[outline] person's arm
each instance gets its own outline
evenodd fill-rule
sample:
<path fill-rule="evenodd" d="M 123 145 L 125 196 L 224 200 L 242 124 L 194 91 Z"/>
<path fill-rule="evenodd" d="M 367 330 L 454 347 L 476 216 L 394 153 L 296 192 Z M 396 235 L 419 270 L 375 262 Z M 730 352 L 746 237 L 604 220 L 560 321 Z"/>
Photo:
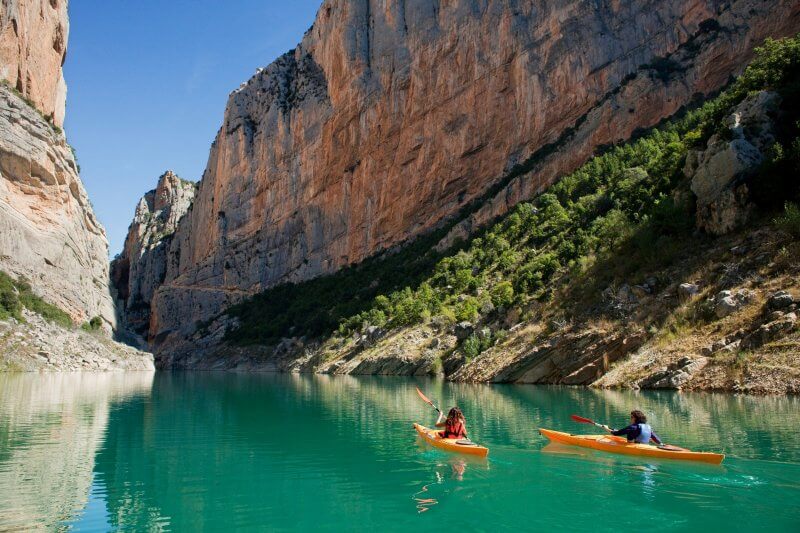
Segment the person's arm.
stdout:
<path fill-rule="evenodd" d="M 651 432 L 651 440 L 655 442 L 658 445 L 662 445 L 663 443 L 659 437 L 653 432 Z"/>
<path fill-rule="evenodd" d="M 612 435 L 619 436 L 623 436 L 630 440 L 636 436 L 631 433 L 637 429 L 637 427 L 630 425 L 626 427 L 618 430 L 611 430 Z"/>
<path fill-rule="evenodd" d="M 445 427 L 447 422 L 443 421 L 444 417 L 443 413 L 439 412 L 439 416 L 435 424 L 435 427 Z"/>

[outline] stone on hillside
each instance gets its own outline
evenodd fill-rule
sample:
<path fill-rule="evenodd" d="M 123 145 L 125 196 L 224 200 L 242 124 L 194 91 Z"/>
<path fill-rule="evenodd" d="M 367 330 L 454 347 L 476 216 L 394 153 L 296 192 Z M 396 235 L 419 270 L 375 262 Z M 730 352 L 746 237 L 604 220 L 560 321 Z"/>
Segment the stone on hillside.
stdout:
<path fill-rule="evenodd" d="M 751 302 L 754 294 L 746 289 L 740 289 L 734 292 L 727 290 L 720 291 L 714 298 L 715 313 L 718 318 L 723 318 L 735 312 L 743 306 Z"/>
<path fill-rule="evenodd" d="M 469 337 L 473 333 L 475 328 L 469 321 L 463 321 L 458 323 L 454 325 L 453 333 L 459 341 L 461 341 Z"/>
<path fill-rule="evenodd" d="M 619 301 L 624 304 L 629 304 L 636 303 L 638 299 L 632 288 L 628 284 L 624 284 L 617 290 L 616 296 Z"/>
<path fill-rule="evenodd" d="M 680 389 L 690 381 L 695 374 L 707 365 L 707 359 L 702 357 L 695 359 L 684 357 L 678 361 L 668 366 L 641 380 L 637 384 L 638 388 L 665 389 Z"/>
<path fill-rule="evenodd" d="M 794 329 L 797 322 L 797 317 L 795 313 L 789 313 L 779 319 L 760 326 L 753 332 L 741 341 L 741 347 L 747 349 L 757 348 L 768 343 L 782 338 Z"/>
<path fill-rule="evenodd" d="M 781 290 L 775 293 L 770 296 L 767 303 L 768 307 L 775 310 L 780 309 L 788 308 L 794 303 L 794 299 L 792 295 L 786 291 Z"/>
<path fill-rule="evenodd" d="M 635 297 L 638 299 L 645 297 L 651 294 L 652 291 L 649 286 L 645 285 L 634 285 L 631 289 Z"/>
<path fill-rule="evenodd" d="M 683 283 L 678 286 L 678 294 L 679 298 L 683 301 L 688 300 L 700 293 L 700 289 L 698 285 L 693 283 Z"/>
<path fill-rule="evenodd" d="M 366 328 L 365 333 L 368 339 L 372 343 L 376 342 L 385 335 L 385 330 L 377 326 L 371 325 Z"/>
<path fill-rule="evenodd" d="M 728 136 L 713 135 L 709 140 L 704 151 L 690 153 L 684 171 L 691 180 L 691 188 L 697 197 L 697 224 L 699 228 L 717 236 L 731 231 L 745 222 L 749 215 L 750 209 L 748 188 L 744 182 L 754 174 L 764 160 L 762 151 L 774 141 L 774 118 L 778 111 L 781 98 L 776 92 L 761 91 L 744 99 L 726 119 Z"/>

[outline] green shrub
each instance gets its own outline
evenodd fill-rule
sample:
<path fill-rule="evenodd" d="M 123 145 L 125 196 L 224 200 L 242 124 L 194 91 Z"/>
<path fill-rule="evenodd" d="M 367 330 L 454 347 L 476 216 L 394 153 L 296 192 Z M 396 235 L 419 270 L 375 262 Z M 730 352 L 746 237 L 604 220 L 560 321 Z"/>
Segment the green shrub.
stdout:
<path fill-rule="evenodd" d="M 784 214 L 778 217 L 774 221 L 775 225 L 781 230 L 797 238 L 800 237 L 800 207 L 798 204 L 787 202 L 784 207 Z"/>
<path fill-rule="evenodd" d="M 468 297 L 457 303 L 456 302 L 454 311 L 456 320 L 460 322 L 463 321 L 472 321 L 477 317 L 479 308 L 477 300 L 473 297 Z"/>
<path fill-rule="evenodd" d="M 95 316 L 88 321 L 81 325 L 81 329 L 88 332 L 92 332 L 100 330 L 102 326 L 103 322 L 102 318 L 99 316 Z"/>
<path fill-rule="evenodd" d="M 63 327 L 72 327 L 73 323 L 69 315 L 58 307 L 45 301 L 34 293 L 29 283 L 23 279 L 15 280 L 5 272 L 0 271 L 0 319 L 5 319 L 12 317 L 22 321 L 21 310 L 25 308 L 40 315 L 44 318 Z"/>
<path fill-rule="evenodd" d="M 491 298 L 492 304 L 496 307 L 507 308 L 514 302 L 514 292 L 513 285 L 508 281 L 503 281 L 494 286 L 491 290 Z"/>
<path fill-rule="evenodd" d="M 472 359 L 476 357 L 481 353 L 482 349 L 482 344 L 480 339 L 474 334 L 472 334 L 463 341 L 462 346 L 462 350 L 468 360 Z"/>
<path fill-rule="evenodd" d="M 0 271 L 0 320 L 4 320 L 12 317 L 21 320 L 21 314 L 22 306 L 20 302 L 14 280 L 4 272 Z"/>

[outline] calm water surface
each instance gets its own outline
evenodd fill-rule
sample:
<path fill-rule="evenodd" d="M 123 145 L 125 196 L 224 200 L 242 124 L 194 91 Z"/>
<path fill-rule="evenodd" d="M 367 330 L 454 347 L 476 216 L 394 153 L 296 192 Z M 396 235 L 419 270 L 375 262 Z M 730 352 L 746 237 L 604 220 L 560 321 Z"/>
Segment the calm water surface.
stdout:
<path fill-rule="evenodd" d="M 800 401 L 795 397 L 759 398 L 698 394 L 616 392 L 529 386 L 480 386 L 407 379 L 196 373 L 130 374 L 0 375 L 0 531 L 30 529 L 93 531 L 221 531 L 243 529 L 405 530 L 443 528 L 482 532 L 512 527 L 606 530 L 693 531 L 745 530 L 800 531 Z M 639 459 L 547 445 L 536 431 L 537 426 L 587 433 L 592 429 L 569 421 L 572 412 L 619 425 L 633 406 L 646 410 L 662 439 L 696 449 L 728 453 L 722 467 Z M 472 437 L 491 448 L 488 460 L 469 460 L 427 447 L 415 438 L 411 421 L 433 423 L 433 415 L 414 393 L 415 383 L 446 405 L 457 403 L 464 409 Z"/>

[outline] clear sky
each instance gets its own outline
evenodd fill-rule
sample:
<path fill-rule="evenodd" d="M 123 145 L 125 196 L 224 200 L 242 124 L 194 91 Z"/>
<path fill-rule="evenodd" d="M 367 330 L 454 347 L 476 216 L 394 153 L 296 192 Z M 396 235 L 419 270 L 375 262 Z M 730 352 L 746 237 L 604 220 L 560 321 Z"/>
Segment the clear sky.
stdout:
<path fill-rule="evenodd" d="M 311 24 L 322 0 L 71 0 L 69 4 L 70 30 L 67 58 L 64 68 L 68 89 L 65 129 L 68 141 L 76 148 L 81 175 L 97 214 L 107 231 L 112 256 L 120 251 L 138 199 L 155 185 L 158 176 L 169 168 L 185 179 L 199 181 L 206 164 L 210 145 L 221 123 L 228 94 L 279 55 L 295 47 Z"/>

